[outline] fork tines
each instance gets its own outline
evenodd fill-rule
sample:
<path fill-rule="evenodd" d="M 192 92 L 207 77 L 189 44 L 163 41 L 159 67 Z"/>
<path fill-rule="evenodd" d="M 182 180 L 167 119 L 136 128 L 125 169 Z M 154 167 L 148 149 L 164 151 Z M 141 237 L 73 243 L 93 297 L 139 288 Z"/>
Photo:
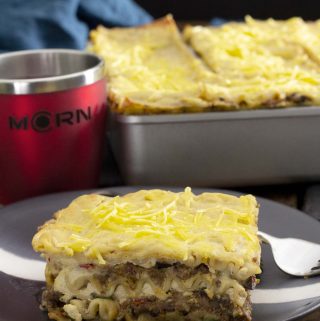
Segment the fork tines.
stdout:
<path fill-rule="evenodd" d="M 320 260 L 318 260 L 318 265 L 310 269 L 312 270 L 312 271 L 320 269 Z"/>

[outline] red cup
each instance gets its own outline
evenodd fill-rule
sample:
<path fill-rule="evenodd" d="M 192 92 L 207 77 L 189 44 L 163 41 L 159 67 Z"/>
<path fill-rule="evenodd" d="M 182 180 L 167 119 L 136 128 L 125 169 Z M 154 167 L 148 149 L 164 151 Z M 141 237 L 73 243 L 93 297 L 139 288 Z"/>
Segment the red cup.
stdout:
<path fill-rule="evenodd" d="M 103 151 L 106 120 L 106 86 L 103 74 L 103 61 L 93 54 L 72 50 L 47 49 L 39 50 L 23 51 L 0 55 L 0 114 L 0 203 L 5 204 L 24 198 L 41 194 L 65 190 L 91 188 L 97 186 L 99 177 Z"/>

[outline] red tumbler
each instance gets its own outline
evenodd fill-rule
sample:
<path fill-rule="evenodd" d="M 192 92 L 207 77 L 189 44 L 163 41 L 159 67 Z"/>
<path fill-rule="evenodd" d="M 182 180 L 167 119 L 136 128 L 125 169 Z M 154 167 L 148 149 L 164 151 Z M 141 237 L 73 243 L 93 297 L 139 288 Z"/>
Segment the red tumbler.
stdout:
<path fill-rule="evenodd" d="M 106 86 L 103 74 L 103 61 L 95 55 L 79 51 L 58 49 L 22 51 L 0 55 L 0 203 L 5 204 L 24 198 L 41 194 L 65 190 L 93 188 L 97 186 L 99 177 L 106 123 Z"/>

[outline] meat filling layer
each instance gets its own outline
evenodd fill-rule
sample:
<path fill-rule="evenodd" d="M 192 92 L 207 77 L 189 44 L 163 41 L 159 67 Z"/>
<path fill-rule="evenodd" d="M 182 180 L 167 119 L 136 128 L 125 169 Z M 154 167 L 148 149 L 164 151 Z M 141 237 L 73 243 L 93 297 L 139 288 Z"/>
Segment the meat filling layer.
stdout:
<path fill-rule="evenodd" d="M 195 317 L 215 320 L 216 317 L 219 321 L 240 320 L 250 320 L 250 310 L 248 288 L 254 288 L 256 281 L 253 276 L 241 284 L 228 274 L 210 271 L 206 265 L 202 264 L 195 268 L 188 267 L 182 264 L 169 265 L 160 262 L 154 268 L 143 268 L 130 263 L 118 265 L 111 267 L 101 267 L 90 264 L 84 264 L 74 267 L 64 267 L 58 268 L 49 262 L 46 273 L 48 288 L 43 297 L 43 305 L 49 312 L 49 316 L 56 320 L 105 320 L 109 321 L 126 319 L 127 320 L 151 317 L 160 320 L 167 320 L 168 316 L 174 315 L 176 319 L 182 318 L 187 321 L 186 315 L 191 320 Z M 203 315 L 199 315 L 200 311 Z"/>
<path fill-rule="evenodd" d="M 128 299 L 121 304 L 110 299 L 97 298 L 90 300 L 86 300 L 72 299 L 68 304 L 64 304 L 59 301 L 57 293 L 52 291 L 46 290 L 43 296 L 43 302 L 49 313 L 49 317 L 55 320 L 60 321 L 74 320 L 77 321 L 85 320 L 106 321 L 118 320 L 133 321 L 137 320 L 142 321 L 155 320 L 160 321 L 175 320 L 196 321 L 208 320 L 231 321 L 247 321 L 251 320 L 251 310 L 249 297 L 242 308 L 234 305 L 227 296 L 217 297 L 210 299 L 204 291 L 197 291 L 187 296 L 177 292 L 173 292 L 171 296 L 165 300 L 161 300 L 153 296 Z"/>

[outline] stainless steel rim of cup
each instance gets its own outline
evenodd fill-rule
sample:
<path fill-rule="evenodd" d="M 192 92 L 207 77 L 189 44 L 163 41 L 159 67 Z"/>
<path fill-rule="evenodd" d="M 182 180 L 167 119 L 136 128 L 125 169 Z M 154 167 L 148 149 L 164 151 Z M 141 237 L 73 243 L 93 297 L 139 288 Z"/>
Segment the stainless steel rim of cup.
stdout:
<path fill-rule="evenodd" d="M 0 94 L 25 94 L 48 93 L 70 89 L 92 84 L 104 77 L 103 73 L 104 63 L 102 59 L 95 55 L 84 51 L 64 49 L 43 49 L 39 50 L 27 50 L 1 54 L 0 57 Z"/>

